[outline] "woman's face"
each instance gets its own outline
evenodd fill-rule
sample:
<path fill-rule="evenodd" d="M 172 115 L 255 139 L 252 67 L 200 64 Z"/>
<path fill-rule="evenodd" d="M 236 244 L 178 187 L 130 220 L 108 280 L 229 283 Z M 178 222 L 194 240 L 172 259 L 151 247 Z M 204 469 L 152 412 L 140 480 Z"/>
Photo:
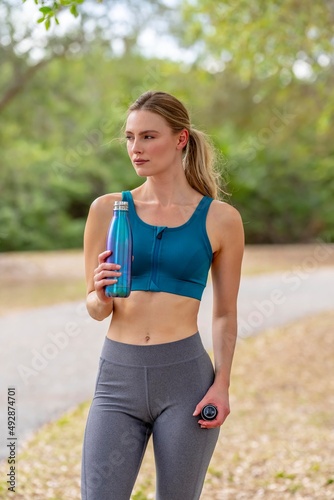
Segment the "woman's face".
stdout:
<path fill-rule="evenodd" d="M 188 139 L 188 133 L 185 129 L 179 133 L 175 134 L 164 119 L 159 115 L 149 111 L 139 110 L 130 112 L 127 120 L 125 133 L 127 141 L 127 151 L 134 167 L 138 175 L 143 177 L 160 174 L 182 165 L 182 151 Z"/>

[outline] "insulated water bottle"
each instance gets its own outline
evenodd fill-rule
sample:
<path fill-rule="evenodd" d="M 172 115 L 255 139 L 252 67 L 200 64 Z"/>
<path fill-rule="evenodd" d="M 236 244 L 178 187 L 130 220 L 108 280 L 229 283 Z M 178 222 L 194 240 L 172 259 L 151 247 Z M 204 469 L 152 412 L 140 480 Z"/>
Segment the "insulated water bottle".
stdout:
<path fill-rule="evenodd" d="M 132 234 L 128 214 L 128 202 L 124 201 L 115 201 L 114 206 L 113 217 L 109 228 L 107 240 L 107 250 L 109 250 L 113 253 L 108 257 L 107 262 L 119 264 L 122 267 L 120 268 L 121 276 L 116 279 L 118 279 L 117 283 L 105 286 L 105 295 L 108 297 L 129 297 L 131 290 L 131 282 L 132 252 Z"/>

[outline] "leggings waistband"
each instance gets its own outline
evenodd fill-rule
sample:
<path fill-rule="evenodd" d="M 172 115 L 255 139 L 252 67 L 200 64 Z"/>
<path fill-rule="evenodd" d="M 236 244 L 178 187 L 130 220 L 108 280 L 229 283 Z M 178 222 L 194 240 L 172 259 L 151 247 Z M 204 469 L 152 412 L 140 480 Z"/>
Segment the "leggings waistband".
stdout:
<path fill-rule="evenodd" d="M 156 366 L 169 365 L 189 361 L 198 357 L 206 352 L 203 346 L 199 331 L 192 336 L 176 341 L 161 344 L 143 345 L 128 344 L 112 340 L 106 337 L 103 346 L 101 354 L 101 358 L 106 360 L 112 363 L 129 366 Z"/>

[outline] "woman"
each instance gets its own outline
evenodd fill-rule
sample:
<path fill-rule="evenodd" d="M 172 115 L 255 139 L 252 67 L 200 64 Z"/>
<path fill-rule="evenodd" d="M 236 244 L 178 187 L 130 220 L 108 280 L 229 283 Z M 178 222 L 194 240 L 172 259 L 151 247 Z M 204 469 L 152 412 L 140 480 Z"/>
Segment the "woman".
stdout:
<path fill-rule="evenodd" d="M 146 178 L 144 183 L 132 191 L 103 195 L 93 202 L 87 220 L 84 239 L 87 286 L 87 306 L 90 316 L 99 321 L 113 314 L 102 351 L 94 397 L 87 422 L 83 449 L 82 472 L 82 500 L 129 500 L 148 440 L 152 434 L 157 474 L 157 500 L 194 500 L 200 498 L 206 472 L 218 438 L 219 429 L 229 413 L 229 388 L 231 367 L 237 333 L 236 306 L 244 241 L 242 222 L 239 213 L 232 206 L 217 200 L 217 189 L 212 150 L 204 134 L 192 128 L 187 110 L 175 97 L 163 92 L 146 92 L 129 108 L 125 132 L 129 157 L 138 176 Z M 105 263 L 111 252 L 105 251 L 106 238 L 115 200 L 128 200 L 130 222 L 133 230 L 134 250 L 132 290 L 128 298 L 106 298 L 103 287 L 116 282 L 122 271 L 116 263 Z M 210 267 L 214 294 L 212 331 L 213 337 L 214 367 L 201 342 L 197 326 L 197 317 L 201 298 Z M 209 403 L 215 405 L 219 413 L 212 422 L 200 418 L 202 408 Z"/>

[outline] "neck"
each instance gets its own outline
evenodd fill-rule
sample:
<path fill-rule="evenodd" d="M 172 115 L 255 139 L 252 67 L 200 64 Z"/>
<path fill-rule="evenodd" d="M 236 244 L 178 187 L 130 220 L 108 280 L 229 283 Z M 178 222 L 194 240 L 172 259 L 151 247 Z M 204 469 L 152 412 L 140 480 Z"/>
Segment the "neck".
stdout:
<path fill-rule="evenodd" d="M 194 198 L 195 191 L 189 184 L 182 169 L 182 175 L 176 175 L 176 176 L 163 179 L 152 176 L 152 177 L 147 178 L 146 182 L 142 185 L 142 195 L 144 199 L 157 202 L 161 205 L 167 207 L 173 204 L 181 204 Z"/>

